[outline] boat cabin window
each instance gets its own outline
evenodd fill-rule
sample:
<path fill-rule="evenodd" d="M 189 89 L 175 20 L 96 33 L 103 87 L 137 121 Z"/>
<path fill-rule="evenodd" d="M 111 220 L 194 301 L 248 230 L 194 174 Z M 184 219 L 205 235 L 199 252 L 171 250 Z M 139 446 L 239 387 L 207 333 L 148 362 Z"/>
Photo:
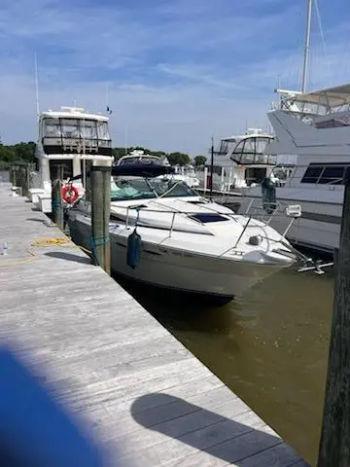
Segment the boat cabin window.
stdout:
<path fill-rule="evenodd" d="M 112 201 L 144 199 L 156 198 L 160 196 L 167 197 L 175 197 L 198 196 L 196 192 L 189 187 L 185 182 L 166 178 L 148 179 L 135 178 L 131 179 L 121 179 L 115 178 L 114 180 L 111 197 Z"/>
<path fill-rule="evenodd" d="M 90 140 L 109 140 L 110 138 L 108 129 L 108 125 L 106 121 L 100 121 L 84 119 L 64 118 L 45 118 L 43 122 L 43 138 L 57 138 L 80 139 L 80 138 Z"/>
<path fill-rule="evenodd" d="M 97 131 L 96 122 L 91 120 L 81 120 L 80 123 L 80 132 L 79 136 L 81 136 L 81 138 L 88 139 L 97 139 Z"/>
<path fill-rule="evenodd" d="M 51 118 L 52 119 L 47 119 L 45 120 L 44 129 L 44 136 L 51 137 L 61 137 L 61 133 L 59 120 Z"/>
<path fill-rule="evenodd" d="M 79 138 L 80 134 L 79 128 L 78 121 L 74 119 L 61 119 L 61 133 L 63 138 Z"/>
<path fill-rule="evenodd" d="M 193 215 L 187 216 L 202 223 L 210 223 L 227 221 L 229 220 L 228 218 L 216 213 L 198 213 Z"/>
<path fill-rule="evenodd" d="M 265 154 L 266 146 L 271 142 L 271 138 L 265 137 L 249 137 L 251 138 L 246 138 L 239 142 L 233 150 L 231 158 L 236 162 L 240 164 L 252 164 L 275 165 L 276 163 L 277 157 L 273 155 Z"/>
<path fill-rule="evenodd" d="M 103 121 L 97 121 L 97 135 L 98 139 L 107 140 L 109 140 L 110 139 L 107 122 Z"/>
<path fill-rule="evenodd" d="M 131 165 L 139 165 L 141 160 L 143 165 L 144 164 L 149 164 L 151 165 L 155 163 L 159 164 L 163 162 L 156 156 L 141 155 L 143 156 L 125 156 L 121 159 L 119 160 L 118 165 L 122 166 Z"/>
<path fill-rule="evenodd" d="M 338 185 L 343 184 L 343 178 L 345 173 L 345 169 L 350 166 L 349 164 L 343 165 L 339 164 L 310 164 L 305 173 L 300 183 L 326 184 Z"/>

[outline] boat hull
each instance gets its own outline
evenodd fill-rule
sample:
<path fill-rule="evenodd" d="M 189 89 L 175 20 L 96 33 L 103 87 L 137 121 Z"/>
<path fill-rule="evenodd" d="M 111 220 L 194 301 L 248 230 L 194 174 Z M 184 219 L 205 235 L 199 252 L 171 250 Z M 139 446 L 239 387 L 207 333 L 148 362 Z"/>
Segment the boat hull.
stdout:
<path fill-rule="evenodd" d="M 281 189 L 277 194 L 279 203 L 285 207 L 292 204 L 300 204 L 302 213 L 301 217 L 296 219 L 286 236 L 291 243 L 315 250 L 332 254 L 339 245 L 340 230 L 342 213 L 342 204 L 340 195 L 339 202 L 313 201 L 289 198 L 283 196 L 285 189 Z M 251 213 L 255 216 L 263 215 L 267 219 L 266 214 L 261 206 L 261 200 L 257 197 L 250 197 L 249 195 L 241 198 L 238 212 L 241 214 L 245 213 L 248 208 L 251 201 L 254 200 L 254 204 L 251 208 Z M 282 235 L 290 222 L 290 218 L 283 215 L 283 209 L 279 209 L 280 213 L 271 219 L 270 225 Z"/>
<path fill-rule="evenodd" d="M 111 249 L 111 265 L 112 271 L 130 279 L 156 286 L 175 290 L 183 292 L 200 294 L 228 301 L 235 296 L 240 296 L 253 285 L 281 269 L 280 265 L 269 265 L 257 264 L 244 261 L 238 261 L 195 253 L 169 247 L 149 242 L 142 241 L 141 255 L 139 264 L 133 269 L 127 263 L 127 237 L 114 234 L 112 228 L 110 233 Z M 77 216 L 69 223 L 73 241 L 91 250 L 91 234 L 90 219 L 85 216 Z"/>

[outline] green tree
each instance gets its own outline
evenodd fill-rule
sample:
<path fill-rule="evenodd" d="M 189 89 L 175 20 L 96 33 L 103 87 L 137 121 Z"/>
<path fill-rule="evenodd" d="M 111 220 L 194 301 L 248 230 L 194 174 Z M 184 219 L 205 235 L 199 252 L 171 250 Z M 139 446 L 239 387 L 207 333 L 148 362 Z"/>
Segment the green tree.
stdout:
<path fill-rule="evenodd" d="M 131 148 L 117 147 L 112 149 L 112 154 L 114 157 L 115 161 L 117 161 L 122 157 L 128 154 L 129 152 L 133 150 L 133 148 Z"/>
<path fill-rule="evenodd" d="M 0 144 L 0 161 L 6 162 L 10 162 L 15 160 L 15 152 L 13 148 L 2 144 Z"/>
<path fill-rule="evenodd" d="M 194 159 L 194 162 L 196 167 L 203 166 L 205 165 L 207 158 L 205 156 L 201 155 L 197 155 Z"/>
<path fill-rule="evenodd" d="M 35 150 L 36 146 L 34 142 L 29 142 L 27 143 L 21 142 L 13 146 L 15 153 L 17 159 L 23 161 L 30 162 L 34 162 L 35 158 Z"/>
<path fill-rule="evenodd" d="M 0 143 L 0 161 L 5 163 L 18 162 L 35 162 L 35 148 L 36 146 L 34 142 L 30 142 L 26 143 L 22 142 L 14 145 L 4 145 Z"/>
<path fill-rule="evenodd" d="M 186 165 L 191 163 L 191 160 L 188 154 L 183 153 L 179 152 L 175 152 L 167 155 L 167 157 L 171 165 L 179 165 L 181 166 Z"/>

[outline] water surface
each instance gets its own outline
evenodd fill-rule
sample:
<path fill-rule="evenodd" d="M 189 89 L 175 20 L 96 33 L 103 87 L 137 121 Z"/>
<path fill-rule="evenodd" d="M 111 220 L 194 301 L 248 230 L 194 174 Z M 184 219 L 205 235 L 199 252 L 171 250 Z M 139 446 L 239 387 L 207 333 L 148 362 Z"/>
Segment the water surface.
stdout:
<path fill-rule="evenodd" d="M 298 273 L 293 270 L 286 270 L 276 274 L 253 288 L 243 297 L 223 307 L 214 307 L 198 301 L 169 296 L 169 293 L 150 288 L 126 285 L 140 303 L 148 310 L 194 354 L 271 426 L 308 461 L 314 464 L 317 455 L 322 414 L 332 308 L 333 277 L 330 272 L 322 276 L 311 273 Z"/>

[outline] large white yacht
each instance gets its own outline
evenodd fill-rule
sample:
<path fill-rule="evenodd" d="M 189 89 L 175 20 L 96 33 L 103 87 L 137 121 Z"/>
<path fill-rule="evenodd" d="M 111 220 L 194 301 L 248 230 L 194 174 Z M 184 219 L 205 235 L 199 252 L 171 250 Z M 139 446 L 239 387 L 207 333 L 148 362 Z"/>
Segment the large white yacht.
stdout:
<path fill-rule="evenodd" d="M 38 172 L 32 175 L 32 180 L 30 192 L 31 200 L 37 208 L 47 213 L 51 212 L 51 185 L 53 180 L 58 177 L 64 179 L 79 176 L 93 160 L 111 158 L 112 154 L 111 141 L 108 126 L 108 117 L 102 115 L 89 113 L 82 108 L 72 107 L 62 107 L 57 111 L 50 110 L 39 114 L 39 132 L 36 150 L 36 156 L 38 164 Z M 77 181 L 75 184 L 82 195 L 84 191 L 83 181 Z"/>
<path fill-rule="evenodd" d="M 264 193 L 272 202 L 273 206 L 268 206 L 268 199 L 258 202 L 261 208 L 253 209 L 257 198 L 261 198 L 261 189 L 253 187 L 243 190 L 244 197 L 241 206 L 241 212 L 246 212 L 251 208 L 256 215 L 258 210 L 267 210 L 269 214 L 274 207 L 274 215 L 270 223 L 283 233 L 289 221 L 283 214 L 287 204 L 301 205 L 301 215 L 288 230 L 288 237 L 291 241 L 303 246 L 332 253 L 338 247 L 343 203 L 343 178 L 346 170 L 350 165 L 350 84 L 328 88 L 312 92 L 306 92 L 309 59 L 310 41 L 313 7 L 313 0 L 307 0 L 307 25 L 305 38 L 304 59 L 301 91 L 277 90 L 280 102 L 267 114 L 275 133 L 275 139 L 266 149 L 269 154 L 288 155 L 297 155 L 296 165 L 291 175 L 283 187 L 276 187 L 273 196 L 264 186 Z"/>
<path fill-rule="evenodd" d="M 270 223 L 282 233 L 289 220 L 282 215 L 286 205 L 297 204 L 302 208 L 301 216 L 288 232 L 288 237 L 291 241 L 307 247 L 330 252 L 338 247 L 342 212 L 344 187 L 343 182 L 345 171 L 350 165 L 350 84 L 307 93 L 284 91 L 280 93 L 280 103 L 277 109 L 267 113 L 277 138 L 269 145 L 268 151 L 277 154 L 297 154 L 297 161 L 294 171 L 283 187 L 276 187 L 276 214 Z M 244 190 L 241 205 L 241 212 L 247 212 L 247 206 L 253 215 L 257 215 L 262 208 L 260 187 L 252 187 Z"/>
<path fill-rule="evenodd" d="M 130 176 L 130 167 L 122 164 L 113 168 L 120 174 L 114 178 L 112 186 L 110 233 L 112 257 L 112 270 L 129 278 L 157 286 L 209 296 L 221 301 L 229 301 L 235 296 L 240 295 L 257 282 L 283 268 L 290 266 L 296 259 L 288 242 L 272 228 L 260 221 L 234 214 L 230 209 L 207 200 L 200 196 L 182 180 L 175 180 L 169 175 L 160 176 L 158 169 L 154 177 Z M 81 201 L 70 211 L 69 218 L 70 231 L 75 242 L 89 248 L 91 247 L 91 221 L 90 208 L 87 202 Z M 128 259 L 129 237 L 137 233 L 141 237 L 140 256 L 137 264 L 129 264 Z M 120 176 L 124 172 L 129 175 Z M 145 176 L 145 170 L 140 171 Z"/>

